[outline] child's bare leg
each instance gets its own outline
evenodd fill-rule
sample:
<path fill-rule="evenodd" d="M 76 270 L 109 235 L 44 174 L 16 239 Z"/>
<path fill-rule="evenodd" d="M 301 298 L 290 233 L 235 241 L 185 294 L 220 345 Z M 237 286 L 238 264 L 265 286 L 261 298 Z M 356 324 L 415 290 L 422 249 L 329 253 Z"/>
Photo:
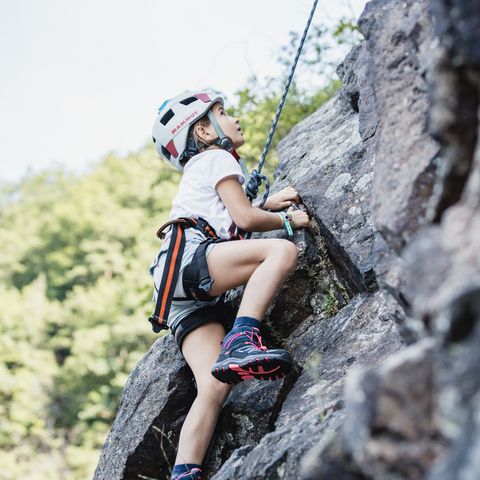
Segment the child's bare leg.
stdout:
<path fill-rule="evenodd" d="M 288 351 L 280 349 L 268 349 L 262 342 L 260 334 L 260 323 L 280 286 L 296 265 L 298 256 L 296 245 L 284 239 L 261 239 L 257 240 L 245 240 L 221 243 L 214 247 L 207 257 L 209 272 L 214 282 L 209 294 L 216 295 L 239 285 L 246 285 L 241 304 L 233 328 L 224 338 L 220 354 L 211 371 L 212 375 L 220 381 L 229 384 L 251 379 L 268 380 L 280 379 L 290 371 L 294 361 Z"/>
<path fill-rule="evenodd" d="M 265 259 L 255 270 L 248 281 L 244 290 L 242 299 L 237 316 L 247 316 L 255 318 L 261 321 L 273 299 L 276 293 L 290 272 L 295 268 L 297 260 L 297 249 L 293 243 L 289 242 L 278 249 L 269 253 Z"/>
<path fill-rule="evenodd" d="M 210 275 L 214 281 L 210 293 L 214 297 L 232 288 L 242 285 L 246 285 L 238 313 L 238 316 L 249 316 L 261 321 L 274 296 L 287 276 L 294 270 L 297 262 L 298 254 L 295 244 L 287 240 L 277 239 L 253 239 L 220 243 L 214 247 L 207 257 L 207 262 Z"/>
<path fill-rule="evenodd" d="M 218 322 L 208 322 L 189 333 L 185 338 L 182 345 L 182 352 L 194 375 L 197 386 L 197 396 L 190 409 L 181 430 L 178 449 L 175 464 L 193 463 L 202 464 L 206 452 L 216 425 L 219 413 L 226 398 L 232 386 L 220 382 L 213 377 L 210 372 L 213 365 L 221 350 L 220 343 L 225 335 L 224 327 Z"/>

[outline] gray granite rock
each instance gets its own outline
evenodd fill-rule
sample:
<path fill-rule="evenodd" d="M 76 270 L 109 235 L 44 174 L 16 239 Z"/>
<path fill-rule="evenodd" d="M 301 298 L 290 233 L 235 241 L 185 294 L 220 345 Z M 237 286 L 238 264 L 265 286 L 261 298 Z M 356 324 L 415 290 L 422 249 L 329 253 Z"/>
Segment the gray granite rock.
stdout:
<path fill-rule="evenodd" d="M 426 76 L 432 62 L 434 40 L 427 0 L 374 0 L 368 3 L 359 20 L 361 30 L 365 37 L 368 50 L 368 75 L 372 83 L 379 125 L 377 132 L 372 199 L 373 218 L 375 224 L 389 244 L 398 254 L 422 225 L 428 222 L 427 209 L 436 174 L 436 162 L 439 146 L 433 139 L 427 128 L 429 102 Z"/>
<path fill-rule="evenodd" d="M 475 178 L 476 187 L 470 190 L 472 194 L 478 193 L 478 175 L 472 176 L 472 170 L 475 159 L 475 149 L 478 156 L 478 127 L 480 51 L 479 4 L 473 0 L 432 0 L 430 7 L 438 37 L 438 49 L 434 73 L 432 77 L 432 103 L 430 127 L 432 132 L 438 139 L 442 146 L 442 156 L 441 173 L 438 179 L 435 191 L 437 206 L 435 213 L 437 222 L 446 209 L 461 199 L 468 182 Z"/>
<path fill-rule="evenodd" d="M 365 365 L 376 364 L 402 346 L 394 323 L 389 317 L 380 291 L 373 295 L 364 293 L 357 296 L 334 316 L 319 322 L 306 321 L 309 327 L 299 329 L 292 334 L 286 345 L 301 369 L 301 373 L 286 397 L 272 431 L 263 437 L 260 442 L 245 455 L 224 465 L 212 479 L 218 480 L 235 479 L 247 479 L 308 478 L 307 465 L 303 474 L 299 470 L 299 461 L 327 437 L 340 429 L 344 415 L 343 382 L 346 374 L 353 365 Z"/>
<path fill-rule="evenodd" d="M 154 478 L 159 474 L 166 477 L 178 437 L 178 428 L 187 413 L 194 396 L 195 387 L 187 365 L 183 359 L 171 335 L 163 337 L 156 342 L 130 375 L 123 393 L 115 420 L 102 451 L 94 477 L 95 480 L 138 479 L 139 474 Z"/>
<path fill-rule="evenodd" d="M 345 392 L 347 413 L 343 428 L 344 442 L 355 463 L 368 478 L 409 479 L 422 479 L 433 461 L 442 451 L 442 445 L 435 441 L 438 437 L 434 420 L 434 401 L 437 393 L 433 387 L 434 342 L 428 338 L 390 357 L 377 369 L 361 370 L 353 372 L 348 378 Z"/>
<path fill-rule="evenodd" d="M 480 412 L 480 397 L 478 394 L 471 406 L 468 417 L 461 431 L 456 436 L 450 455 L 444 457 L 437 462 L 432 469 L 426 480 L 449 480 L 453 479 L 470 480 L 478 480 L 480 469 L 480 417 L 478 412 Z"/>
<path fill-rule="evenodd" d="M 370 187 L 373 177 L 373 143 L 371 139 L 376 127 L 376 119 L 373 113 L 365 114 L 366 124 L 363 132 L 365 142 L 359 132 L 359 105 L 364 104 L 371 108 L 371 92 L 367 89 L 363 90 L 361 86 L 368 83 L 365 77 L 365 46 L 361 45 L 355 49 L 338 70 L 347 83 L 346 88 L 315 113 L 294 127 L 289 134 L 278 144 L 279 165 L 275 177 L 280 187 L 286 182 L 298 190 L 305 205 L 315 218 L 331 259 L 344 279 L 354 292 L 373 291 L 377 288 L 372 255 L 373 242 L 376 230 L 373 226 L 370 213 Z"/>

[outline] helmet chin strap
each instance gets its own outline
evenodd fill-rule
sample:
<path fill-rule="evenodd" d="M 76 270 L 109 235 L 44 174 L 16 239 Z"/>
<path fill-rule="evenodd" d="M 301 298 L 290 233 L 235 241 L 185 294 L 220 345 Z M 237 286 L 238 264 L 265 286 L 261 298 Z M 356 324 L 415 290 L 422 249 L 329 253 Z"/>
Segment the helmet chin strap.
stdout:
<path fill-rule="evenodd" d="M 215 129 L 217 133 L 219 138 L 214 141 L 213 143 L 218 145 L 231 153 L 241 166 L 245 180 L 246 184 L 248 184 L 250 180 L 250 174 L 248 170 L 245 162 L 233 147 L 233 143 L 229 137 L 225 136 L 214 115 L 211 109 L 208 113 L 208 116 Z"/>
<path fill-rule="evenodd" d="M 207 115 L 216 132 L 218 137 L 210 142 L 204 141 L 199 138 L 196 143 L 194 139 L 193 132 L 191 132 L 187 140 L 187 149 L 188 153 L 186 152 L 189 156 L 193 156 L 196 152 L 193 149 L 197 149 L 199 152 L 202 147 L 209 147 L 213 145 L 217 145 L 223 149 L 233 154 L 238 161 L 238 155 L 233 147 L 233 143 L 230 137 L 226 136 L 220 126 L 212 111 L 210 109 L 207 113 Z"/>
<path fill-rule="evenodd" d="M 188 155 L 191 156 L 195 155 L 202 146 L 208 147 L 215 144 L 218 145 L 231 153 L 240 165 L 242 169 L 245 181 L 248 185 L 251 176 L 244 160 L 233 147 L 233 143 L 229 137 L 225 136 L 223 131 L 219 125 L 212 111 L 210 109 L 207 113 L 208 117 L 213 125 L 218 136 L 219 137 L 210 143 L 206 143 L 201 140 L 195 143 L 193 132 L 190 132 L 187 143 L 188 149 Z"/>
<path fill-rule="evenodd" d="M 214 114 L 210 109 L 207 113 L 208 117 L 212 124 L 218 136 L 218 138 L 212 141 L 211 145 L 214 144 L 219 146 L 225 150 L 231 152 L 233 149 L 233 143 L 231 139 L 225 135 L 223 131 L 219 125 L 217 120 Z"/>

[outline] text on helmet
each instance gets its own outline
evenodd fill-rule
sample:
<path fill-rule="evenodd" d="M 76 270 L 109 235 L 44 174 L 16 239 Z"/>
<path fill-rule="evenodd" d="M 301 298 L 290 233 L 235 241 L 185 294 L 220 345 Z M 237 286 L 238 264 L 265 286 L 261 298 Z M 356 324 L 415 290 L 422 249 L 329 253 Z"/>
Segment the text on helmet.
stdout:
<path fill-rule="evenodd" d="M 198 111 L 196 111 L 191 113 L 188 116 L 180 122 L 177 126 L 172 129 L 171 134 L 173 134 L 179 130 L 181 128 L 190 120 L 198 116 Z"/>

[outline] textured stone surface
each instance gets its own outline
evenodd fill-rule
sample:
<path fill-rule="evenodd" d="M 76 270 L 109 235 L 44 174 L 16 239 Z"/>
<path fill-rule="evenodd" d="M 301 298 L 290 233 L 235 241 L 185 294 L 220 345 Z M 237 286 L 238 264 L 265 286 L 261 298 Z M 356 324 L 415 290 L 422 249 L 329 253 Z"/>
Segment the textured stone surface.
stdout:
<path fill-rule="evenodd" d="M 422 479 L 432 462 L 442 451 L 442 446 L 435 441 L 437 434 L 434 419 L 434 400 L 436 393 L 433 387 L 433 349 L 434 343 L 430 340 L 424 340 L 392 356 L 378 369 L 367 370 L 352 372 L 348 380 L 345 394 L 347 401 L 347 414 L 343 429 L 344 441 L 350 454 L 366 476 L 374 478 Z"/>
<path fill-rule="evenodd" d="M 359 21 L 360 28 L 365 37 L 369 53 L 368 68 L 369 79 L 373 84 L 377 115 L 379 119 L 373 186 L 372 203 L 375 224 L 397 254 L 409 240 L 427 220 L 427 207 L 431 194 L 436 170 L 435 161 L 439 148 L 427 130 L 428 90 L 426 75 L 431 64 L 433 37 L 427 2 L 423 0 L 392 0 L 388 2 L 374 0 L 368 3 Z"/>
<path fill-rule="evenodd" d="M 188 368 L 177 348 L 172 336 L 168 335 L 158 340 L 132 372 L 126 384 L 118 410 L 117 416 L 104 446 L 94 478 L 107 480 L 124 479 L 138 479 L 138 474 L 153 477 L 159 473 L 165 476 L 167 473 L 165 456 L 171 458 L 174 452 L 174 446 L 178 436 L 178 428 L 193 401 L 195 388 Z"/>
<path fill-rule="evenodd" d="M 428 477 L 427 480 L 449 480 L 453 479 L 470 480 L 477 480 L 480 472 L 480 414 L 480 397 L 478 395 L 471 407 L 468 417 L 462 430 L 456 437 L 451 453 L 435 465 Z"/>
<path fill-rule="evenodd" d="M 339 429 L 344 415 L 343 384 L 346 372 L 354 365 L 365 365 L 376 364 L 389 354 L 401 348 L 398 333 L 386 310 L 381 292 L 377 292 L 373 295 L 364 293 L 357 296 L 335 316 L 315 323 L 307 318 L 308 328 L 301 326 L 288 340 L 286 346 L 293 355 L 301 373 L 284 401 L 273 430 L 245 455 L 225 464 L 213 478 L 217 480 L 232 479 L 251 479 L 298 478 L 298 461 L 320 442 L 324 436 Z M 355 350 L 350 349 L 354 343 Z"/>
<path fill-rule="evenodd" d="M 478 127 L 480 50 L 479 45 L 480 33 L 479 4 L 473 0 L 431 0 L 431 8 L 435 28 L 438 35 L 439 43 L 435 73 L 432 77 L 432 104 L 430 124 L 432 133 L 438 138 L 442 146 L 442 161 L 440 174 L 435 191 L 438 205 L 435 212 L 437 221 L 446 209 L 461 199 L 467 183 L 475 179 L 476 185 L 470 189 L 470 194 L 478 193 L 478 175 L 471 176 L 476 148 L 478 152 Z"/>
<path fill-rule="evenodd" d="M 375 132 L 377 120 L 371 106 L 371 95 L 366 78 L 365 45 L 360 45 L 353 50 L 337 71 L 347 84 L 342 91 L 314 114 L 295 126 L 289 134 L 278 144 L 279 166 L 274 176 L 280 188 L 286 183 L 293 185 L 300 193 L 304 204 L 315 217 L 330 257 L 347 284 L 355 291 L 374 291 L 377 287 L 373 267 L 372 249 L 375 230 L 371 221 L 370 204 L 374 142 L 370 139 Z M 365 105 L 362 128 L 359 133 L 359 105 Z"/>
<path fill-rule="evenodd" d="M 416 331 L 408 321 L 412 314 L 410 302 L 411 295 L 410 286 L 406 281 L 406 271 L 401 252 L 420 228 L 432 221 L 432 191 L 436 182 L 439 145 L 428 130 L 429 96 L 428 82 L 432 64 L 432 56 L 434 41 L 427 1 L 375 0 L 368 3 L 359 20 L 359 26 L 365 37 L 366 48 L 369 54 L 366 62 L 367 76 L 371 86 L 379 125 L 373 139 L 376 143 L 374 157 L 371 210 L 372 220 L 381 235 L 375 236 L 374 251 L 375 271 L 378 283 L 382 289 L 389 293 L 389 303 L 406 341 L 416 340 Z"/>

